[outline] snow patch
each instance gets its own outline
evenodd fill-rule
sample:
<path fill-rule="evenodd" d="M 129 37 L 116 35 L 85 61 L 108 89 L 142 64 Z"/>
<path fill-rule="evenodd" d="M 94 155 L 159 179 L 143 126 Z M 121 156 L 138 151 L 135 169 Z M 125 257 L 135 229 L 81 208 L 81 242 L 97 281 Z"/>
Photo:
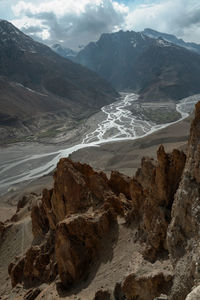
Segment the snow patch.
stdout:
<path fill-rule="evenodd" d="M 16 86 L 19 86 L 31 92 L 41 96 L 45 96 L 45 97 L 48 95 L 40 93 L 27 87 L 26 87 L 20 83 L 15 83 Z"/>
<path fill-rule="evenodd" d="M 135 40 L 131 40 L 131 43 L 135 49 L 136 45 L 137 47 L 137 42 Z"/>
<path fill-rule="evenodd" d="M 173 44 L 169 43 L 166 41 L 162 39 L 158 39 L 157 42 L 158 45 L 162 47 L 171 47 L 172 45 Z"/>

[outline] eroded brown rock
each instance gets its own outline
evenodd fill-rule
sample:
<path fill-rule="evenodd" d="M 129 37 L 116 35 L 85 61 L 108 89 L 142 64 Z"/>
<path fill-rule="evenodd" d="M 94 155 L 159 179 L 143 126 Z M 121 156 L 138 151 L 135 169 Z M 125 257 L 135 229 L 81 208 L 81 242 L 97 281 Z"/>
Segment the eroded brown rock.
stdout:
<path fill-rule="evenodd" d="M 73 215 L 59 223 L 56 230 L 56 238 L 55 249 L 56 257 L 58 264 L 58 271 L 62 282 L 66 287 L 72 284 L 76 283 L 88 275 L 90 268 L 94 261 L 98 257 L 98 253 L 102 239 L 106 236 L 115 221 L 115 214 L 114 216 L 111 210 L 94 213 L 87 213 L 80 215 Z"/>
<path fill-rule="evenodd" d="M 143 268 L 149 259 L 155 261 L 159 254 L 167 253 L 168 249 L 175 268 L 175 277 L 170 300 L 183 300 L 194 284 L 196 271 L 196 263 L 200 261 L 200 250 L 198 233 L 200 232 L 200 196 L 200 178 L 199 174 L 200 158 L 200 133 L 195 131 L 200 131 L 200 105 L 197 105 L 196 117 L 192 127 L 186 167 L 183 174 L 186 158 L 183 152 L 175 150 L 170 154 L 166 154 L 162 145 L 157 152 L 158 161 L 147 158 L 143 158 L 141 167 L 132 179 L 117 172 L 113 172 L 109 181 L 103 172 L 97 173 L 89 166 L 85 164 L 75 163 L 68 159 L 61 159 L 54 176 L 55 183 L 53 189 L 44 191 L 41 201 L 37 201 L 32 210 L 32 218 L 34 242 L 23 258 L 8 266 L 13 286 L 22 281 L 27 288 L 44 282 L 50 283 L 59 274 L 61 281 L 65 287 L 71 287 L 87 277 L 99 255 L 102 242 L 116 224 L 117 214 L 130 221 L 134 220 L 134 232 L 134 238 L 137 242 L 138 252 L 146 244 L 144 255 Z M 151 300 L 163 294 L 169 294 L 172 283 L 172 274 L 157 269 L 147 272 L 135 272 L 133 267 L 130 275 L 111 292 L 117 295 L 131 299 Z M 123 218 L 118 218 L 120 226 L 125 226 Z M 103 291 L 99 291 L 98 297 L 104 297 Z M 131 257 L 131 261 L 137 262 L 137 258 Z M 171 208 L 173 203 L 173 207 L 171 221 Z M 167 244 L 165 238 L 168 231 Z M 155 264 L 149 264 L 152 268 Z"/>
<path fill-rule="evenodd" d="M 24 257 L 20 258 L 22 259 L 19 259 L 15 262 L 11 262 L 8 267 L 8 274 L 10 275 L 12 287 L 15 287 L 18 283 L 22 283 L 24 274 L 23 275 L 24 265 Z"/>
<path fill-rule="evenodd" d="M 59 272 L 62 283 L 66 286 L 73 284 L 88 275 L 90 267 L 97 258 L 101 242 L 115 223 L 116 215 L 125 216 L 131 207 L 131 201 L 126 198 L 125 194 L 128 195 L 128 184 L 124 177 L 121 181 L 122 189 L 124 193 L 118 193 L 112 189 L 106 176 L 103 172 L 97 173 L 89 166 L 85 164 L 75 163 L 68 159 L 61 159 L 54 175 L 55 182 L 53 189 L 43 191 L 42 199 L 39 198 L 34 201 L 31 214 L 32 220 L 32 229 L 34 237 L 33 245 L 26 253 L 22 259 L 10 265 L 9 271 L 13 287 L 19 282 L 23 282 L 25 286 L 30 287 L 38 283 L 51 282 L 57 274 L 56 267 L 57 263 Z M 115 178 L 117 185 L 119 180 Z M 114 177 L 111 182 L 114 184 Z M 56 236 L 56 243 L 53 237 Z"/>
<path fill-rule="evenodd" d="M 39 201 L 33 205 L 31 213 L 32 223 L 32 230 L 34 238 L 37 239 L 43 238 L 45 235 L 49 230 L 49 224 L 47 216 L 41 201 Z"/>
<path fill-rule="evenodd" d="M 108 180 L 106 176 L 103 172 L 98 173 L 93 170 L 89 165 L 85 164 L 75 163 L 68 159 L 61 159 L 58 164 L 57 169 L 54 175 L 54 186 L 53 190 L 49 191 L 45 190 L 43 196 L 44 208 L 48 217 L 51 229 L 56 229 L 56 224 L 64 219 L 66 215 L 86 211 L 89 207 L 93 207 L 94 209 L 104 202 L 106 195 L 110 193 L 110 189 L 108 185 Z"/>
<path fill-rule="evenodd" d="M 109 182 L 109 185 L 116 195 L 118 195 L 121 193 L 123 193 L 126 197 L 127 199 L 131 199 L 130 190 L 130 188 L 131 178 L 117 171 L 112 171 L 111 174 Z"/>
<path fill-rule="evenodd" d="M 57 264 L 55 260 L 54 253 L 54 236 L 50 235 L 43 241 L 41 245 L 32 246 L 26 253 L 24 257 L 9 265 L 8 271 L 11 278 L 12 286 L 16 286 L 16 284 L 24 282 L 25 287 L 31 287 L 35 285 L 35 284 L 39 284 L 44 282 L 48 283 L 54 280 L 57 274 Z"/>
<path fill-rule="evenodd" d="M 153 271 L 149 274 L 150 273 L 144 274 L 131 274 L 127 276 L 123 283 L 122 288 L 123 291 L 125 295 L 128 300 L 136 299 L 145 300 L 152 300 L 156 297 L 160 295 L 162 293 L 169 292 L 172 284 L 172 275 L 169 273 L 157 272 L 153 272 Z"/>
<path fill-rule="evenodd" d="M 197 280 L 196 276 L 197 272 L 200 280 L 200 273 L 195 269 L 199 268 L 200 258 L 199 231 L 200 233 L 200 179 L 199 175 L 200 157 L 200 101 L 196 106 L 195 118 L 192 123 L 191 127 L 186 164 L 185 168 L 172 208 L 172 219 L 167 232 L 167 243 L 172 263 L 173 262 L 175 270 L 175 278 L 172 290 L 172 294 L 170 299 L 177 300 L 185 299 L 186 295 L 190 292 L 196 280 Z"/>
<path fill-rule="evenodd" d="M 163 145 L 161 145 L 157 153 L 158 162 L 151 159 L 145 158 L 142 161 L 142 166 L 137 172 L 131 183 L 131 195 L 133 203 L 133 213 L 135 217 L 140 220 L 140 224 L 139 228 L 141 233 L 146 237 L 147 247 L 146 246 L 145 256 L 150 259 L 155 259 L 158 251 L 167 248 L 165 243 L 167 230 L 170 220 L 170 211 L 174 199 L 174 195 L 178 187 L 185 164 L 185 153 L 175 150 L 170 154 L 165 153 Z"/>

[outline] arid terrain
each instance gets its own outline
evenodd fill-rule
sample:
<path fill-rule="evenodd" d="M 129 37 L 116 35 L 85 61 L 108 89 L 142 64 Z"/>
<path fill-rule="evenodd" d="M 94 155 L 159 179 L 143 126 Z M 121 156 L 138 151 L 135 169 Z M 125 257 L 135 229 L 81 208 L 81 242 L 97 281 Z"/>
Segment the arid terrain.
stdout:
<path fill-rule="evenodd" d="M 29 293 L 32 295 L 30 299 L 58 299 L 59 297 L 67 299 L 93 299 L 96 291 L 106 291 L 103 297 L 94 299 L 109 299 L 106 295 L 115 290 L 116 295 L 122 293 L 120 286 L 116 286 L 117 282 L 122 282 L 125 276 L 131 272 L 139 274 L 147 273 L 151 278 L 153 267 L 155 275 L 163 273 L 168 278 L 172 278 L 173 268 L 171 262 L 167 258 L 159 260 L 154 263 L 146 261 L 142 254 L 144 250 L 144 244 L 137 240 L 138 233 L 137 228 L 132 225 L 127 227 L 126 224 L 128 219 L 124 219 L 123 214 L 119 213 L 118 225 L 111 226 L 110 233 L 103 238 L 101 250 L 89 276 L 86 281 L 84 281 L 71 291 L 63 290 L 59 283 L 59 279 L 49 285 L 44 282 L 36 292 L 27 284 L 28 290 L 24 290 L 23 286 L 18 283 L 11 293 L 11 285 L 10 278 L 7 272 L 7 266 L 17 257 L 21 256 L 32 245 L 32 231 L 30 211 L 32 206 L 39 202 L 41 198 L 40 194 L 44 188 L 53 188 L 53 177 L 50 175 L 34 181 L 25 187 L 23 186 L 17 190 L 12 190 L 6 195 L 1 197 L 1 221 L 5 222 L 5 220 L 13 215 L 16 209 L 16 205 L 19 200 L 18 211 L 11 220 L 2 225 L 2 230 L 3 236 L 1 241 L 0 254 L 0 259 L 3 263 L 0 270 L 1 289 L 2 299 L 28 299 Z M 189 134 L 190 122 L 190 118 L 161 130 L 153 134 L 135 141 L 127 141 L 123 142 L 107 143 L 98 147 L 85 148 L 74 153 L 70 156 L 74 161 L 89 162 L 97 170 L 103 170 L 110 177 L 110 170 L 117 170 L 126 174 L 132 177 L 135 173 L 136 169 L 141 166 L 141 160 L 143 156 L 153 157 L 156 158 L 156 153 L 160 144 L 164 145 L 167 152 L 171 152 L 175 148 L 187 150 L 187 142 Z M 129 203 L 124 203 L 126 213 L 129 206 Z M 34 275 L 33 266 L 29 265 L 28 267 Z M 32 294 L 33 292 L 40 295 L 34 298 Z M 19 273 L 15 280 L 21 275 L 20 270 Z M 37 212 L 36 223 L 39 216 Z M 43 220 L 39 226 L 43 226 Z M 138 299 L 148 299 L 144 297 Z M 167 287 L 162 290 L 166 291 Z"/>
<path fill-rule="evenodd" d="M 175 148 L 186 150 L 191 118 L 188 118 L 183 121 L 160 130 L 146 137 L 133 141 L 129 141 L 109 143 L 102 144 L 97 147 L 90 147 L 77 151 L 70 155 L 70 158 L 75 161 L 79 161 L 83 163 L 88 163 L 96 170 L 102 170 L 109 176 L 111 170 L 117 170 L 129 176 L 133 176 L 135 172 L 140 165 L 142 157 L 147 156 L 155 158 L 157 149 L 161 143 L 165 146 L 166 151 L 171 151 Z M 44 187 L 50 187 L 53 182 L 52 174 L 50 174 L 38 179 L 34 180 L 28 184 L 21 183 L 10 189 L 8 193 L 0 197 L 0 221 L 4 221 L 8 218 L 11 217 L 16 208 L 17 202 L 27 193 L 32 192 L 41 193 Z M 40 147 L 38 143 L 38 154 Z M 40 148 L 44 151 L 43 147 Z M 30 147 L 30 151 L 32 151 Z"/>

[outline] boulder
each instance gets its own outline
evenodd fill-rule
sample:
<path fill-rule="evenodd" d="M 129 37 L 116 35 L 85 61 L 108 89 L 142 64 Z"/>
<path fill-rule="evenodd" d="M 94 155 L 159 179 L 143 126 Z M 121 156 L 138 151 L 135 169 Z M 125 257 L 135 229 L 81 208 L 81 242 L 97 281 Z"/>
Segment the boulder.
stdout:
<path fill-rule="evenodd" d="M 124 281 L 122 285 L 122 289 L 124 293 L 127 300 L 137 299 L 144 300 L 152 300 L 156 297 L 160 295 L 162 293 L 169 292 L 172 284 L 172 274 L 171 274 L 167 272 L 165 273 L 158 271 L 154 271 L 141 274 L 136 274 L 134 273 L 127 276 Z"/>
<path fill-rule="evenodd" d="M 115 222 L 115 216 L 110 210 L 96 213 L 87 213 L 79 215 L 73 215 L 67 218 L 58 224 L 56 231 L 56 238 L 55 247 L 56 259 L 58 263 L 58 271 L 62 282 L 65 287 L 69 286 L 76 283 L 88 275 L 91 267 L 94 262 L 98 257 L 98 252 L 99 252 L 102 239 L 106 236 L 111 228 Z"/>
<path fill-rule="evenodd" d="M 51 229 L 55 230 L 56 224 L 64 219 L 67 215 L 86 211 L 89 207 L 93 207 L 95 209 L 101 204 L 103 203 L 107 195 L 111 193 L 106 175 L 102 172 L 95 172 L 89 165 L 85 164 L 77 163 L 73 162 L 69 159 L 63 158 L 58 163 L 56 172 L 54 174 L 54 187 L 51 191 L 44 190 L 43 194 L 43 198 L 44 208 L 48 217 Z"/>

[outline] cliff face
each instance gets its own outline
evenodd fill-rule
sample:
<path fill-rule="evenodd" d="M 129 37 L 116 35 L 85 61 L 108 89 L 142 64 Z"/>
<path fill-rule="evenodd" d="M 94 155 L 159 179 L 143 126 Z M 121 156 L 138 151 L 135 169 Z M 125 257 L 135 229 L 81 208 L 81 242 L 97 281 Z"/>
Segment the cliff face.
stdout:
<path fill-rule="evenodd" d="M 200 162 L 200 102 L 196 106 L 195 118 L 192 123 L 189 141 L 186 165 L 184 170 L 182 179 L 178 189 L 172 209 L 172 220 L 167 233 L 167 243 L 170 256 L 175 268 L 175 280 L 172 295 L 172 299 L 184 299 L 187 294 L 191 289 L 194 284 L 197 284 L 200 278 L 199 276 L 200 248 L 199 242 L 200 222 L 200 168 L 199 170 Z"/>
<path fill-rule="evenodd" d="M 165 153 L 163 146 L 160 146 L 157 153 L 157 157 L 158 161 L 156 162 L 151 159 L 145 158 L 142 161 L 141 168 L 136 173 L 135 177 L 132 181 L 131 188 L 131 192 L 133 203 L 133 213 L 136 219 L 139 219 L 139 231 L 143 238 L 145 237 L 146 247 L 144 254 L 147 259 L 155 260 L 158 254 L 164 250 L 167 250 L 166 243 L 166 236 L 167 228 L 171 219 L 170 214 L 171 207 L 173 202 L 174 196 L 179 184 L 185 163 L 185 153 L 175 150 L 170 154 Z"/>
<path fill-rule="evenodd" d="M 170 154 L 165 153 L 164 147 L 160 146 L 157 153 L 157 161 L 149 158 L 143 158 L 141 165 L 133 178 L 128 177 L 116 171 L 111 173 L 110 179 L 102 172 L 96 172 L 89 165 L 73 162 L 68 159 L 61 159 L 54 175 L 54 187 L 50 190 L 44 190 L 41 199 L 34 203 L 31 214 L 32 220 L 32 230 L 34 239 L 31 247 L 22 258 L 16 259 L 9 267 L 9 272 L 13 288 L 20 283 L 37 295 L 34 299 L 41 299 L 47 296 L 49 289 L 53 294 L 57 289 L 51 283 L 61 284 L 70 295 L 78 289 L 79 299 L 134 299 L 147 300 L 160 299 L 183 300 L 190 293 L 187 299 L 192 299 L 199 287 L 191 292 L 193 286 L 199 284 L 200 277 L 199 273 L 200 253 L 199 237 L 200 227 L 200 175 L 199 171 L 200 155 L 200 102 L 196 106 L 195 119 L 192 123 L 187 156 L 182 152 L 175 150 Z M 95 276 L 102 279 L 102 272 L 105 276 L 105 286 L 110 286 L 107 290 L 99 289 L 99 285 L 95 284 Z M 81 284 L 86 283 L 89 276 L 92 287 L 90 293 L 82 294 Z M 6 226 L 1 223 L 1 231 L 3 236 Z M 41 291 L 44 283 L 48 284 L 48 288 Z M 103 271 L 98 272 L 99 266 L 104 264 Z M 57 292 L 54 298 L 59 299 L 61 292 Z M 105 256 L 103 260 L 99 260 L 101 255 Z M 124 243 L 124 236 L 128 237 Z"/>

